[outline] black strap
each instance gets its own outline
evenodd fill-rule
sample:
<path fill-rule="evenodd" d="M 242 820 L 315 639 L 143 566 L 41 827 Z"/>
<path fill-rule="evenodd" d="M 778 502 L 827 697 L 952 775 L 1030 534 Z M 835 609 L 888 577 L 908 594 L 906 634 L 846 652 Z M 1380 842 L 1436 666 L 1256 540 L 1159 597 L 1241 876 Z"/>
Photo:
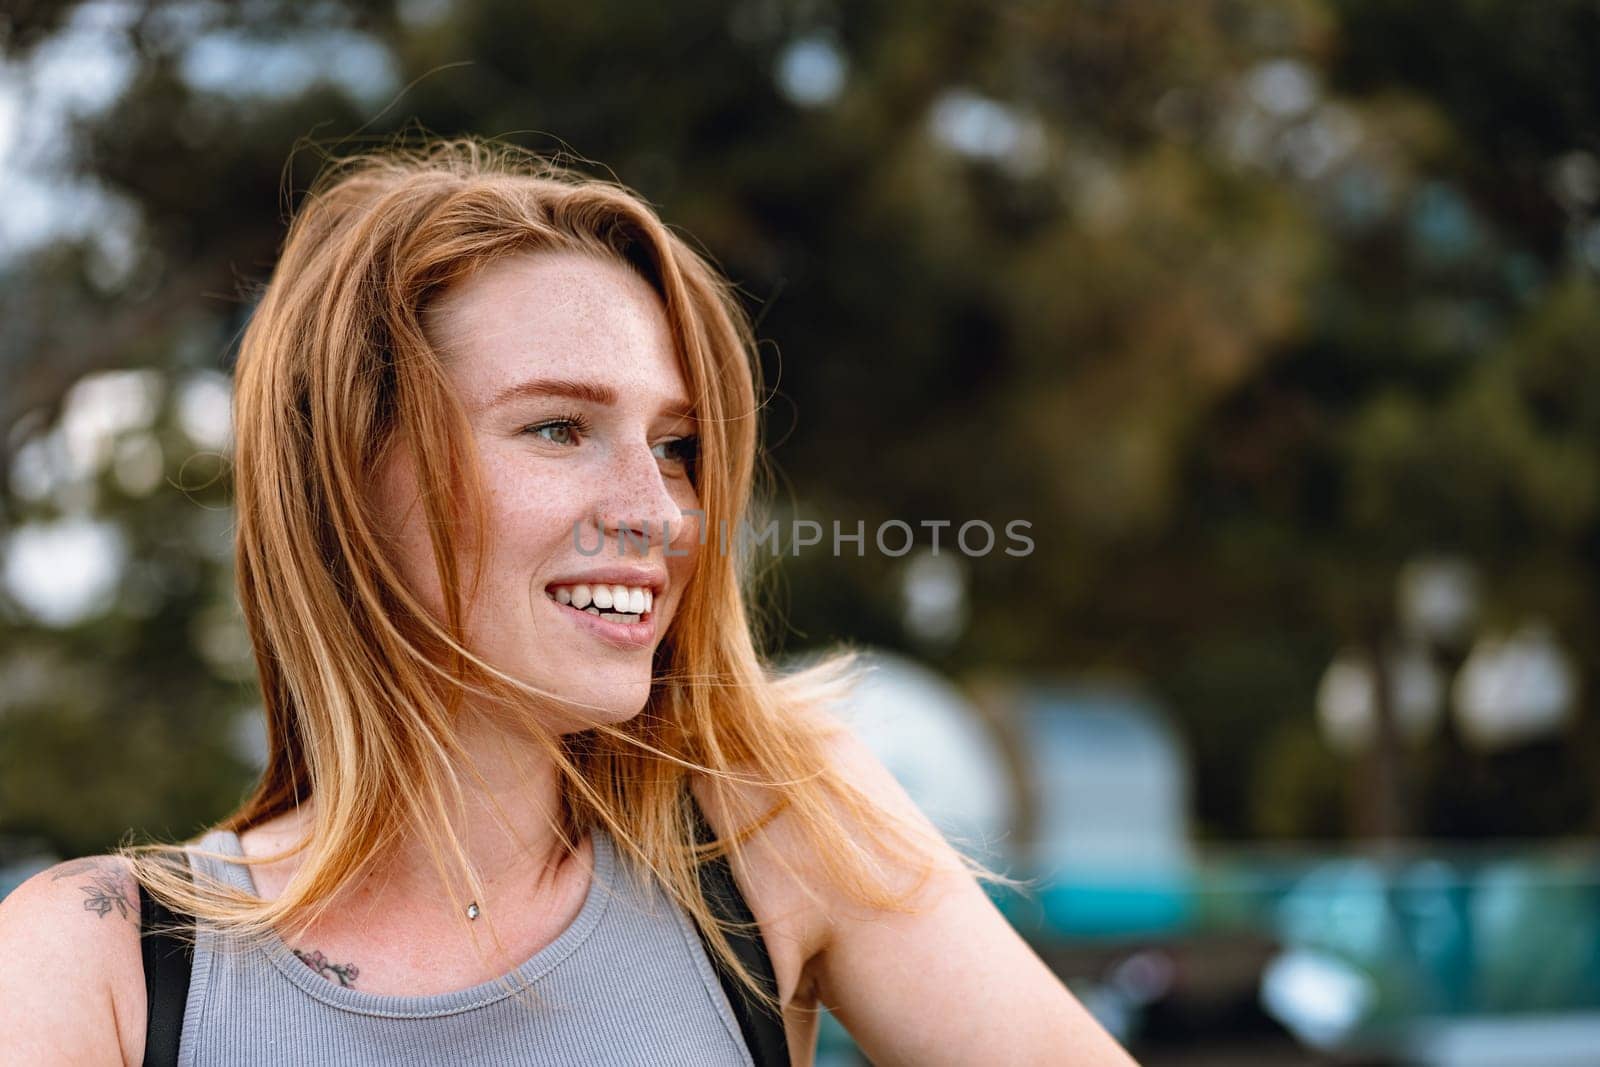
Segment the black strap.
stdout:
<path fill-rule="evenodd" d="M 193 955 L 193 942 L 166 929 L 178 925 L 193 929 L 192 917 L 174 913 L 140 886 L 141 944 L 147 999 L 147 1031 L 144 1067 L 175 1067 L 191 975 Z M 787 1039 L 781 1017 L 756 1000 L 706 944 L 706 948 L 757 1067 L 790 1067 Z M 756 922 L 732 873 L 727 856 L 700 865 L 700 885 L 711 909 L 720 919 L 749 924 Z M 757 928 L 726 932 L 729 942 L 741 964 L 775 995 L 777 984 L 769 952 Z M 708 844 L 716 835 L 690 792 L 697 843 Z"/>
<path fill-rule="evenodd" d="M 139 886 L 141 929 L 141 948 L 147 997 L 147 1017 L 146 1044 L 143 1062 L 147 1067 L 175 1067 L 192 969 L 193 944 L 169 929 L 173 924 L 193 928 L 192 917 L 175 913 L 148 892 L 141 882 Z"/>
<path fill-rule="evenodd" d="M 707 943 L 707 951 L 757 1067 L 789 1067 L 790 1061 L 787 1040 L 781 1016 L 765 1006 L 726 968 Z M 720 919 L 753 925 L 755 919 L 732 873 L 728 857 L 724 855 L 701 864 L 699 870 L 701 888 L 713 913 Z M 727 931 L 726 935 L 740 963 L 759 980 L 763 988 L 775 996 L 777 986 L 770 955 L 757 927 Z M 697 843 L 708 844 L 716 838 L 692 792 L 690 796 Z"/>

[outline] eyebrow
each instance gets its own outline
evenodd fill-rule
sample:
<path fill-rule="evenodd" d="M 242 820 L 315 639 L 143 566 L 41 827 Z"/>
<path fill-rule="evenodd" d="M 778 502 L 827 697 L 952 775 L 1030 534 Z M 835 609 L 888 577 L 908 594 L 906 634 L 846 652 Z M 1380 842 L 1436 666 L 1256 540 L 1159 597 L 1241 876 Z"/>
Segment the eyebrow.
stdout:
<path fill-rule="evenodd" d="M 601 406 L 614 406 L 617 401 L 617 391 L 611 387 L 600 383 L 562 378 L 543 378 L 527 380 L 504 387 L 492 396 L 484 407 L 495 408 L 512 401 L 534 397 L 561 396 L 589 402 Z M 663 402 L 662 414 L 688 418 L 693 417 L 693 406 L 687 399 L 675 397 Z"/>

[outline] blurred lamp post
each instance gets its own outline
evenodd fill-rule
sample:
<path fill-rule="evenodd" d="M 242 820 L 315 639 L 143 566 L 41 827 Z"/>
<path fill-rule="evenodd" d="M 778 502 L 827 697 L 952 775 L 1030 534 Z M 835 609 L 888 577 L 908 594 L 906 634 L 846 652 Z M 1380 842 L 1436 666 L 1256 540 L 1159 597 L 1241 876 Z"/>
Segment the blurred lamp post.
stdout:
<path fill-rule="evenodd" d="M 1428 735 L 1440 718 L 1445 684 L 1425 649 L 1413 643 L 1396 648 L 1378 635 L 1364 649 L 1343 651 L 1327 669 L 1318 691 L 1317 711 L 1324 733 L 1334 746 L 1363 752 L 1370 761 L 1371 786 L 1357 793 L 1368 832 L 1382 841 L 1406 836 L 1411 808 L 1400 740 L 1416 743 Z"/>
<path fill-rule="evenodd" d="M 1364 808 L 1369 833 L 1380 839 L 1392 840 L 1406 835 L 1412 810 L 1401 740 L 1418 743 L 1432 734 L 1441 720 L 1446 682 L 1438 663 L 1439 651 L 1458 648 L 1469 635 L 1478 613 L 1478 581 L 1471 562 L 1452 556 L 1424 556 L 1405 564 L 1397 581 L 1395 602 L 1398 625 L 1375 622 L 1359 650 L 1343 650 L 1326 672 L 1318 691 L 1317 712 L 1324 734 L 1335 747 L 1361 750 L 1369 757 L 1371 782 L 1356 795 Z"/>
<path fill-rule="evenodd" d="M 1336 747 L 1348 751 L 1362 750 L 1373 742 L 1377 729 L 1378 709 L 1378 673 L 1370 655 L 1356 648 L 1342 651 L 1325 672 L 1317 694 L 1317 711 L 1324 736 Z M 1445 681 L 1424 648 L 1408 645 L 1387 652 L 1388 700 L 1398 733 L 1411 743 L 1421 741 L 1434 731 L 1443 708 Z"/>
<path fill-rule="evenodd" d="M 1558 730 L 1570 717 L 1577 700 L 1577 672 L 1547 624 L 1535 620 L 1508 637 L 1490 634 L 1472 641 L 1479 614 L 1479 579 L 1471 562 L 1453 556 L 1420 557 L 1402 568 L 1397 585 L 1398 640 L 1378 627 L 1361 647 L 1342 650 L 1325 672 L 1317 691 L 1316 710 L 1322 733 L 1333 747 L 1370 756 L 1372 784 L 1358 795 L 1368 809 L 1369 830 L 1380 839 L 1403 836 L 1410 818 L 1402 743 L 1417 744 L 1432 737 L 1444 722 L 1444 695 L 1450 691 L 1455 736 L 1481 750 L 1504 747 Z"/>

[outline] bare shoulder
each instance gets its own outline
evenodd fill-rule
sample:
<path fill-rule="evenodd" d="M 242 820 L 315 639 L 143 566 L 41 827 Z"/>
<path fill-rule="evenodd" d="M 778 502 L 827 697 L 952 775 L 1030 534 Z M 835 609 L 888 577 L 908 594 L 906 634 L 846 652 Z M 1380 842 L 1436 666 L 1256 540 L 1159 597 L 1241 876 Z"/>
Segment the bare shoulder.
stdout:
<path fill-rule="evenodd" d="M 849 813 L 839 812 L 850 842 L 871 858 L 872 876 L 906 907 L 878 907 L 818 876 L 815 880 L 825 913 L 807 971 L 815 997 L 833 1013 L 873 1064 L 953 1065 L 982 1062 L 1082 1064 L 1086 1067 L 1130 1067 L 1133 1063 L 1003 917 L 957 851 L 872 750 L 841 718 L 829 715 L 828 759 L 840 778 L 864 796 L 867 817 L 891 829 L 910 849 L 886 848 L 873 828 L 856 824 Z"/>
<path fill-rule="evenodd" d="M 770 818 L 746 841 L 744 864 L 735 863 L 735 872 L 766 935 L 775 929 L 797 941 L 805 967 L 805 985 L 810 986 L 812 963 L 826 947 L 840 914 L 851 911 L 850 898 L 828 878 L 822 843 L 814 841 L 801 824 L 798 816 L 783 806 L 778 789 L 742 784 L 726 790 L 736 810 L 730 811 L 704 775 L 694 775 L 690 783 L 695 796 L 718 836 Z M 853 732 L 847 721 L 832 711 L 816 709 L 805 712 L 824 738 L 824 752 L 831 767 L 842 780 L 866 796 L 873 808 L 900 826 L 922 834 L 937 852 L 943 839 L 870 747 Z M 857 844 L 872 835 L 845 819 L 846 831 Z M 953 849 L 947 850 L 949 863 L 959 865 Z M 908 880 L 915 881 L 919 872 L 905 871 Z M 890 858 L 877 854 L 881 862 Z"/>
<path fill-rule="evenodd" d="M 780 811 L 752 840 L 757 891 L 797 907 L 808 948 L 803 970 L 807 996 L 830 1010 L 873 1063 L 940 1067 L 980 1062 L 1081 1064 L 1085 1067 L 1131 1067 L 1133 1062 L 1000 913 L 953 847 L 872 750 L 838 714 L 819 713 L 830 769 L 866 801 L 860 814 L 913 846 L 907 854 L 885 846 L 873 826 L 857 825 L 853 811 L 837 810 L 849 840 L 836 843 L 871 858 L 870 880 L 884 882 L 904 908 L 870 905 L 824 875 L 829 865 L 795 819 Z M 769 855 L 786 848 L 808 892 L 802 895 Z M 771 809 L 776 799 L 752 788 L 748 804 L 757 816 Z M 700 782 L 696 797 L 703 797 L 709 783 Z M 707 818 L 717 827 L 717 815 L 707 808 Z M 738 826 L 751 820 L 741 811 Z"/>
<path fill-rule="evenodd" d="M 145 1025 L 138 886 L 125 860 L 111 856 L 93 856 L 61 863 L 33 875 L 0 903 L 0 1028 L 20 1062 L 138 1062 L 142 1057 Z"/>

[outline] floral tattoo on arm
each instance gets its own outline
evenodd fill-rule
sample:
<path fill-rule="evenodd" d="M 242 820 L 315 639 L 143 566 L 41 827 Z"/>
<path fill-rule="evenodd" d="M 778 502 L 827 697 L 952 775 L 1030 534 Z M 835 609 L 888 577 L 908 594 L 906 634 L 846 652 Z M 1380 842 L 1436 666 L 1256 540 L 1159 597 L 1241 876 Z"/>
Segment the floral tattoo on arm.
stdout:
<path fill-rule="evenodd" d="M 121 863 L 104 857 L 90 857 L 66 863 L 52 877 L 52 881 L 81 877 L 85 880 L 77 886 L 84 895 L 83 908 L 103 918 L 115 911 L 121 917 L 137 924 L 140 918 L 136 883 Z"/>

